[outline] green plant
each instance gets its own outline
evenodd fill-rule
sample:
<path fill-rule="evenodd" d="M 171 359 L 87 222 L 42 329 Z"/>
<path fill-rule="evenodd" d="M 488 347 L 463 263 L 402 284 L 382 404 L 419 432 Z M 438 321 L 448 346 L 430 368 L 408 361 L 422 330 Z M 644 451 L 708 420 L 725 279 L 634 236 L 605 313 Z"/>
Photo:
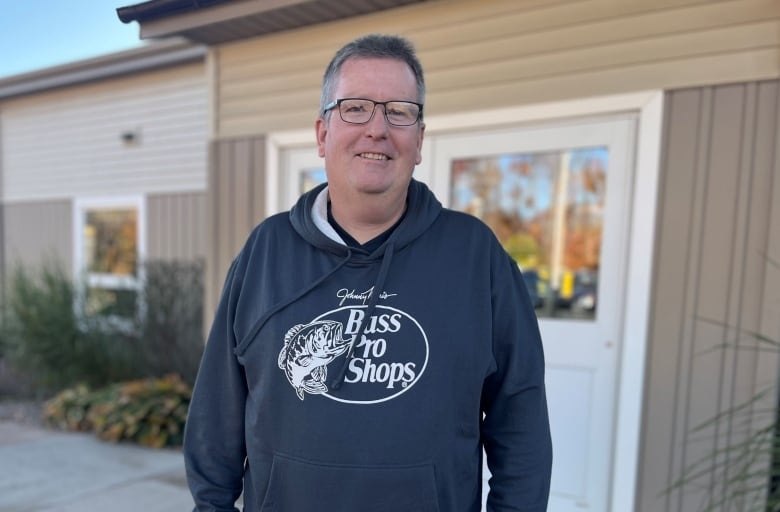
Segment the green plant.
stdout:
<path fill-rule="evenodd" d="M 761 390 L 748 399 L 729 408 L 695 427 L 690 434 L 695 437 L 703 437 L 708 432 L 724 433 L 729 437 L 726 442 L 714 444 L 718 447 L 684 468 L 681 475 L 666 492 L 689 489 L 703 491 L 703 502 L 698 512 L 780 512 L 780 409 L 775 385 Z M 780 354 L 780 341 L 755 332 L 742 332 L 743 338 L 736 344 L 724 344 L 715 348 L 727 350 L 754 350 L 760 352 L 760 357 L 772 357 L 777 359 Z M 722 328 L 730 327 L 721 322 L 709 320 L 707 322 Z M 780 268 L 777 262 L 769 260 L 770 265 Z"/>
<path fill-rule="evenodd" d="M 189 384 L 193 384 L 204 345 L 202 332 L 203 308 L 202 263 L 151 261 L 144 263 L 142 285 L 136 296 L 142 306 L 135 317 L 129 318 L 109 314 L 105 308 L 78 307 L 76 287 L 57 261 L 49 258 L 40 268 L 33 269 L 17 266 L 12 273 L 3 312 L 4 320 L 0 329 L 0 357 L 8 361 L 10 367 L 34 378 L 33 383 L 44 394 L 83 383 L 95 389 L 112 383 L 145 377 L 157 377 L 176 372 Z"/>
<path fill-rule="evenodd" d="M 158 379 L 140 380 L 116 385 L 116 400 L 98 402 L 90 408 L 87 414 L 88 420 L 100 438 L 116 442 L 124 440 L 132 441 L 146 446 L 158 448 L 181 445 L 191 393 L 191 389 L 178 375 L 171 375 Z"/>
<path fill-rule="evenodd" d="M 137 330 L 137 344 L 144 368 L 149 376 L 160 376 L 170 373 L 176 373 L 192 386 L 195 379 L 204 347 L 203 326 L 203 264 L 199 261 L 147 261 L 143 266 L 145 278 L 142 293 L 142 301 L 144 305 Z"/>
<path fill-rule="evenodd" d="M 115 379 L 127 378 L 131 374 L 132 356 L 126 344 L 118 343 L 121 333 L 107 329 L 90 318 L 77 316 L 74 309 L 75 288 L 72 282 L 58 263 L 53 260 L 47 260 L 36 273 L 18 265 L 12 272 L 5 307 L 1 336 L 5 352 L 14 365 L 34 376 L 37 384 L 44 389 L 60 389 L 82 383 L 94 386 L 103 385 Z"/>
<path fill-rule="evenodd" d="M 94 427 L 88 417 L 88 413 L 95 404 L 102 401 L 109 401 L 113 399 L 115 394 L 113 388 L 99 392 L 90 391 L 87 386 L 82 384 L 62 391 L 44 403 L 43 410 L 43 420 L 47 425 L 64 430 L 83 431 L 90 431 Z"/>
<path fill-rule="evenodd" d="M 92 392 L 84 385 L 62 391 L 44 404 L 44 420 L 51 426 L 68 430 L 93 431 L 102 439 L 114 442 L 127 441 L 155 448 L 181 445 L 191 394 L 191 387 L 177 375 L 173 374 L 161 378 L 138 380 L 114 384 Z"/>

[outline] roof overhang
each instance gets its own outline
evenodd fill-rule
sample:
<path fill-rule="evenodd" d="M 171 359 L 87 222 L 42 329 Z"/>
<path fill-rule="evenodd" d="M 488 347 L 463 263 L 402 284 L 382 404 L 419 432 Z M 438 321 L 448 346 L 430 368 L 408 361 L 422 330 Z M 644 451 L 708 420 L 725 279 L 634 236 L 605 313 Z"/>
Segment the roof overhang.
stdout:
<path fill-rule="evenodd" d="M 196 45 L 181 39 L 171 40 L 155 42 L 133 49 L 17 75 L 0 80 L 0 100 L 34 93 L 57 88 L 112 78 L 124 75 L 190 63 L 204 61 L 206 54 L 206 46 Z"/>
<path fill-rule="evenodd" d="M 415 3 L 427 0 L 209 0 L 151 0 L 146 2 L 118 8 L 117 13 L 120 20 L 125 23 L 137 22 L 140 27 L 140 39 L 180 36 L 197 43 L 211 45 L 233 41 L 371 13 Z"/>

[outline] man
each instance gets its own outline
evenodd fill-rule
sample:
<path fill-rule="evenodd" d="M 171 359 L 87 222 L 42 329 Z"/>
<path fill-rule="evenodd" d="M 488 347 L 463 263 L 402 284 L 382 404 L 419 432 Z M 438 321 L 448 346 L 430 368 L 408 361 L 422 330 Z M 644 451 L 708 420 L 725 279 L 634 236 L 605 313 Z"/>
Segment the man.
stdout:
<path fill-rule="evenodd" d="M 289 214 L 276 215 L 259 224 L 230 268 L 195 387 L 186 429 L 184 450 L 188 479 L 198 511 L 231 511 L 243 490 L 245 511 L 324 512 L 475 512 L 481 510 L 482 448 L 492 474 L 487 511 L 546 511 L 551 467 L 551 446 L 544 386 L 544 358 L 536 319 L 519 271 L 484 223 L 464 214 L 443 209 L 426 186 L 412 179 L 413 168 L 420 163 L 423 138 L 424 83 L 422 70 L 410 44 L 399 37 L 371 35 L 356 40 L 340 49 L 326 70 L 316 131 L 319 154 L 324 157 L 328 183 L 302 196 Z"/>

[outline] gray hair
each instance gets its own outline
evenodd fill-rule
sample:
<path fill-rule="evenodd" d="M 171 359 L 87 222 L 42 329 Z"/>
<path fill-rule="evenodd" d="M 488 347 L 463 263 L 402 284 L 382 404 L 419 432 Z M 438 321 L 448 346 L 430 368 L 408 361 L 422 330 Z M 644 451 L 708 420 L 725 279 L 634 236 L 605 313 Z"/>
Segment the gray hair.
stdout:
<path fill-rule="evenodd" d="M 415 77 L 417 89 L 417 102 L 424 103 L 425 93 L 425 85 L 422 67 L 417 57 L 413 44 L 406 39 L 399 36 L 375 34 L 371 34 L 356 39 L 342 47 L 335 55 L 327 67 L 323 78 L 320 109 L 321 116 L 325 107 L 333 98 L 341 68 L 347 60 L 358 58 L 383 58 L 401 60 L 409 66 Z"/>

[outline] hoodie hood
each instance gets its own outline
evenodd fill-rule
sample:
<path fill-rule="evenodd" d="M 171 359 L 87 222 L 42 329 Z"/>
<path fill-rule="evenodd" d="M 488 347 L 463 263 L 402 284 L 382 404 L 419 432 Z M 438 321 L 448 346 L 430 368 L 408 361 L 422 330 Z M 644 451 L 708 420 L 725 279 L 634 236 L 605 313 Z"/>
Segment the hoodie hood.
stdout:
<path fill-rule="evenodd" d="M 412 179 L 408 188 L 407 201 L 407 211 L 403 219 L 386 242 L 370 255 L 358 248 L 348 248 L 327 221 L 327 183 L 320 185 L 301 196 L 289 213 L 290 221 L 296 232 L 310 244 L 322 250 L 345 257 L 350 253 L 354 261 L 376 260 L 382 258 L 388 245 L 392 244 L 396 252 L 406 246 L 430 228 L 442 210 L 442 205 L 425 184 Z"/>

